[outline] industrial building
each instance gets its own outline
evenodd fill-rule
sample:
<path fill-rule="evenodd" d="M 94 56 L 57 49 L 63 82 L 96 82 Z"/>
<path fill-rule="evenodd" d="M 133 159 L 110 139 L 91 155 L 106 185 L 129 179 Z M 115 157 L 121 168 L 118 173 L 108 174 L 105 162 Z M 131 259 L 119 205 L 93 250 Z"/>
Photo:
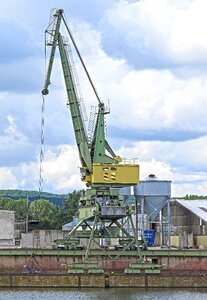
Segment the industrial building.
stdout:
<path fill-rule="evenodd" d="M 181 248 L 197 248 L 202 249 L 207 248 L 207 200 L 204 199 L 200 200 L 192 200 L 176 199 L 170 201 L 171 211 L 170 221 L 171 223 L 171 243 L 172 247 Z M 166 215 L 166 209 L 165 207 L 163 214 Z"/>

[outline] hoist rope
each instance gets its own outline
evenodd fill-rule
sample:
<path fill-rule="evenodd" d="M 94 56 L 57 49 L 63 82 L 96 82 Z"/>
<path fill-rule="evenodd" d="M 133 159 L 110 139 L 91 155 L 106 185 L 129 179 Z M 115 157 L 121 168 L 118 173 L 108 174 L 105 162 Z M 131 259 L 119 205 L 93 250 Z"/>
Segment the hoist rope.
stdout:
<path fill-rule="evenodd" d="M 44 153 L 44 124 L 45 104 L 45 99 L 43 93 L 42 95 L 42 100 L 41 117 L 41 143 L 40 150 L 39 167 L 39 192 L 40 194 L 43 190 L 43 180 L 44 182 L 43 173 Z M 45 41 L 44 54 L 45 68 L 45 72 L 46 74 L 47 64 L 47 59 L 46 42 L 46 31 L 45 33 Z"/>
<path fill-rule="evenodd" d="M 43 94 L 42 97 L 42 102 L 41 119 L 41 140 L 40 157 L 39 174 L 39 193 L 41 193 L 43 188 L 43 170 L 44 154 L 44 118 L 45 104 L 45 100 Z"/>

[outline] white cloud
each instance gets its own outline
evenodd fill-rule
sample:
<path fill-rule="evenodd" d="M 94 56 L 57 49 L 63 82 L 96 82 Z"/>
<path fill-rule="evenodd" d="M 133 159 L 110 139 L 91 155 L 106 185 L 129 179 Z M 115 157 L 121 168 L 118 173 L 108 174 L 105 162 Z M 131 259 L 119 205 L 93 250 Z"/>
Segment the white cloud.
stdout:
<path fill-rule="evenodd" d="M 133 157 L 134 158 L 138 158 L 140 162 L 145 161 L 150 161 L 154 159 L 156 161 L 161 161 L 165 164 L 169 164 L 170 166 L 175 168 L 181 172 L 184 171 L 187 173 L 192 172 L 203 172 L 207 170 L 207 136 L 201 138 L 193 140 L 181 142 L 172 142 L 150 141 L 135 142 L 133 146 L 120 148 L 120 150 L 117 150 L 117 154 L 127 158 Z"/>
<path fill-rule="evenodd" d="M 60 190 L 58 191 L 69 189 L 67 190 L 74 189 L 80 189 L 84 187 L 84 184 L 81 183 L 79 170 L 78 166 L 80 165 L 77 148 L 76 146 L 62 145 L 57 148 L 56 152 L 49 151 L 45 153 L 45 159 L 43 165 L 43 174 L 44 180 L 46 185 L 50 185 L 55 190 Z"/>
<path fill-rule="evenodd" d="M 116 153 L 126 158 L 133 157 L 137 157 L 140 165 L 140 179 L 143 180 L 151 173 L 156 175 L 161 180 L 172 180 L 172 196 L 183 196 L 187 194 L 197 194 L 206 195 L 207 181 L 207 172 L 206 174 L 207 166 L 207 137 L 199 138 L 200 139 L 176 143 L 178 142 L 140 142 L 134 143 L 133 147 L 123 147 Z"/>
<path fill-rule="evenodd" d="M 18 128 L 14 117 L 10 115 L 8 115 L 7 118 L 8 122 L 8 126 L 4 131 L 6 135 L 11 136 L 16 139 L 25 139 L 24 135 L 22 133 Z"/>
<path fill-rule="evenodd" d="M 4 130 L 4 134 L 0 137 L 1 144 L 0 142 L 0 150 L 3 151 L 7 151 L 16 149 L 24 147 L 27 143 L 28 145 L 28 140 L 27 138 L 19 129 L 16 123 L 16 121 L 14 117 L 10 115 L 8 115 L 7 118 L 7 122 L 6 126 Z"/>
<path fill-rule="evenodd" d="M 110 82 L 106 85 L 109 96 L 112 95 L 110 103 L 112 108 L 111 111 L 111 120 L 112 124 L 117 126 L 141 129 L 143 128 L 147 129 L 176 128 L 178 131 L 182 129 L 196 131 L 205 131 L 207 124 L 206 118 L 207 108 L 205 104 L 207 96 L 207 76 L 205 73 L 195 74 L 187 78 L 183 78 L 174 74 L 169 70 L 145 70 L 141 71 L 132 71 L 127 73 L 122 77 L 117 76 L 121 82 Z"/>
<path fill-rule="evenodd" d="M 155 54 L 160 58 L 168 58 L 175 62 L 207 62 L 207 42 L 205 38 L 205 29 L 207 26 L 206 12 L 207 6 L 207 2 L 204 0 L 190 1 L 182 1 L 156 0 L 143 0 L 130 3 L 124 0 L 113 3 L 115 4 L 104 15 L 103 21 L 110 25 L 110 28 L 123 36 L 124 43 L 127 43 L 128 46 L 133 49 L 138 49 L 142 54 L 151 49 L 153 57 Z"/>
<path fill-rule="evenodd" d="M 0 168 L 0 188 L 3 189 L 16 189 L 18 186 L 19 185 L 18 180 L 9 168 Z"/>
<path fill-rule="evenodd" d="M 149 129 L 172 128 L 176 128 L 176 130 L 205 131 L 207 125 L 206 122 L 207 105 L 204 105 L 207 97 L 207 76 L 205 71 L 191 70 L 183 68 L 177 69 L 152 69 L 136 70 L 131 68 L 124 59 L 120 59 L 112 58 L 103 51 L 100 33 L 93 29 L 87 24 L 79 22 L 76 28 L 77 32 L 76 40 L 78 45 L 85 55 L 83 56 L 94 83 L 102 100 L 106 103 L 109 98 L 111 108 L 110 125 L 114 125 L 124 128 Z M 120 13 L 114 9 L 110 12 L 114 18 L 124 27 L 126 31 L 130 31 L 130 26 L 125 28 L 125 19 L 138 22 L 130 13 L 134 14 L 137 8 L 146 10 L 150 9 L 150 13 L 154 15 L 153 4 L 151 9 L 149 4 L 152 1 L 142 1 L 129 4 L 125 1 L 121 1 L 114 6 L 121 10 L 119 18 L 113 15 Z M 91 105 L 97 105 L 97 101 L 94 97 L 91 88 L 83 75 L 83 69 L 77 64 L 78 75 L 83 96 L 87 108 Z M 161 21 L 167 7 L 174 10 L 178 13 L 177 8 L 173 7 L 166 1 L 161 1 L 163 6 L 163 15 L 161 15 Z M 155 34 L 156 28 L 152 27 L 152 37 L 156 39 Z M 140 29 L 133 23 L 131 27 L 136 31 Z M 164 48 L 156 41 L 162 52 Z M 168 42 L 167 34 L 163 41 Z M 84 42 L 84 37 L 87 41 L 86 45 Z M 145 26 L 151 25 L 146 22 Z M 186 11 L 182 8 L 181 12 Z M 160 8 L 162 12 L 162 5 Z M 118 25 L 113 23 L 114 26 Z"/>
<path fill-rule="evenodd" d="M 207 19 L 206 18 L 207 2 L 204 0 L 198 0 L 196 1 L 190 1 L 185 9 L 178 12 L 175 17 L 172 23 L 171 28 L 171 35 L 169 41 L 169 48 L 171 52 L 172 57 L 181 61 L 190 62 L 202 62 L 207 61 L 207 40 L 204 38 L 206 34 Z"/>
<path fill-rule="evenodd" d="M 47 191 L 65 193 L 72 191 L 75 189 L 78 190 L 84 188 L 85 184 L 81 182 L 79 169 L 80 161 L 79 163 L 78 152 L 76 146 L 68 145 L 61 145 L 51 150 L 45 151 L 44 159 L 43 164 L 43 181 L 42 190 Z M 15 167 L 5 169 L 10 176 L 13 175 L 13 182 L 15 182 L 15 188 L 36 190 L 37 192 L 39 189 L 39 179 L 40 173 L 39 157 L 37 157 L 35 161 L 21 163 Z M 7 182 L 8 186 L 5 188 L 12 188 L 12 180 L 6 181 L 4 178 L 5 170 L 0 177 L 0 186 L 2 186 Z"/>

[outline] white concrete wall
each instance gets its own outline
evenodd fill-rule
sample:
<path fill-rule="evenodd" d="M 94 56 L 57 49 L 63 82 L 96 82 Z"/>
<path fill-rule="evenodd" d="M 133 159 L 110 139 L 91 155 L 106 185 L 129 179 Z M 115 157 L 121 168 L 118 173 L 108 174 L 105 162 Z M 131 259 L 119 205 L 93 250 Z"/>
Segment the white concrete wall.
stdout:
<path fill-rule="evenodd" d="M 57 239 L 63 239 L 67 236 L 68 232 L 64 232 L 60 230 L 35 230 L 31 232 L 26 234 L 21 233 L 21 247 L 24 248 L 51 248 L 52 242 Z"/>
<path fill-rule="evenodd" d="M 21 233 L 21 237 L 20 246 L 23 248 L 33 248 L 33 233 L 29 233 L 25 234 L 26 233 Z"/>
<path fill-rule="evenodd" d="M 4 246 L 15 245 L 15 232 L 14 228 L 15 220 L 15 212 L 13 211 L 0 210 L 0 246 Z"/>

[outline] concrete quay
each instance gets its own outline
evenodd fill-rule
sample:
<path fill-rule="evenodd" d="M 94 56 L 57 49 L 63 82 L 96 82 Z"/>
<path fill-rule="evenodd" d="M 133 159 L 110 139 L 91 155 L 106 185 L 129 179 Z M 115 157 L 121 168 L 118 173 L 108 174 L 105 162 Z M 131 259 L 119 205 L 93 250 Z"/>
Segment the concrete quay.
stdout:
<path fill-rule="evenodd" d="M 96 287 L 138 287 L 142 288 L 161 287 L 207 287 L 207 250 L 178 250 L 158 249 L 143 251 L 142 254 L 146 261 L 150 261 L 161 264 L 162 268 L 160 274 L 147 274 L 143 272 L 139 274 L 124 274 L 124 269 L 128 267 L 130 263 L 136 261 L 136 251 L 126 251 L 116 260 L 112 260 L 108 257 L 100 250 L 92 250 L 90 258 L 95 263 L 104 270 L 104 274 L 68 274 L 67 268 L 63 265 L 81 262 L 84 256 L 85 251 L 42 249 L 36 249 L 6 248 L 0 250 L 0 288 L 7 288 L 15 287 L 20 288 L 32 287 L 36 288 L 45 287 L 63 288 Z M 108 250 L 110 256 L 116 256 L 120 251 Z"/>

